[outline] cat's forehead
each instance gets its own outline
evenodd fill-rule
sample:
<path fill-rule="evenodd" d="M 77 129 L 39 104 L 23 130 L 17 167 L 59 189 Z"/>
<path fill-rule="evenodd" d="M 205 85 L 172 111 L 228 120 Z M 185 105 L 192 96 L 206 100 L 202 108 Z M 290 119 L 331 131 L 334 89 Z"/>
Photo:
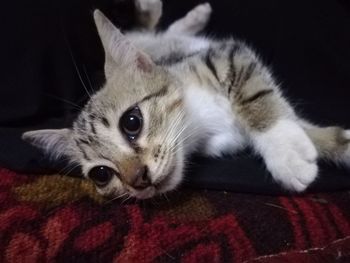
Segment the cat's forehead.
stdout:
<path fill-rule="evenodd" d="M 116 110 L 121 109 L 135 105 L 151 97 L 165 93 L 169 89 L 174 89 L 176 82 L 173 77 L 168 75 L 168 73 L 161 69 L 158 69 L 153 72 L 146 74 L 141 74 L 137 72 L 118 70 L 115 73 L 111 78 L 106 80 L 106 82 L 99 92 L 91 99 L 92 102 L 89 109 L 94 108 L 94 104 L 98 108 L 102 108 L 117 107 Z"/>

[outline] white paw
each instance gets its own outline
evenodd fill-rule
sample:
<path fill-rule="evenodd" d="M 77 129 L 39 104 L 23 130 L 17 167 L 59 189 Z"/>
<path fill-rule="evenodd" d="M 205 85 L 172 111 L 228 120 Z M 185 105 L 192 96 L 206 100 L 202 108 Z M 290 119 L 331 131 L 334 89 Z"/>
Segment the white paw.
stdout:
<path fill-rule="evenodd" d="M 272 161 L 267 163 L 267 166 L 275 180 L 280 183 L 287 189 L 294 191 L 300 192 L 305 190 L 316 178 L 318 173 L 318 168 L 316 160 L 312 161 L 307 157 L 301 153 L 292 149 L 286 151 L 283 156 L 277 157 Z"/>
<path fill-rule="evenodd" d="M 135 4 L 137 12 L 141 19 L 146 19 L 142 17 L 146 17 L 148 21 L 140 21 L 146 23 L 146 26 L 150 27 L 154 27 L 158 22 L 162 14 L 162 1 L 160 0 L 135 0 Z"/>
<path fill-rule="evenodd" d="M 198 33 L 203 30 L 209 21 L 212 10 L 212 9 L 209 3 L 205 3 L 197 6 L 186 14 L 186 16 L 176 21 L 168 28 L 168 32 L 175 33 L 183 33 L 187 34 L 194 35 Z"/>
<path fill-rule="evenodd" d="M 206 3 L 198 5 L 187 14 L 187 16 L 193 18 L 191 19 L 196 20 L 200 22 L 204 22 L 208 21 L 212 11 L 212 9 L 209 3 Z"/>
<path fill-rule="evenodd" d="M 267 167 L 274 179 L 287 189 L 299 192 L 304 191 L 316 178 L 318 173 L 317 158 L 317 151 L 313 143 L 300 126 L 293 121 L 283 120 L 278 123 L 268 131 L 257 137 L 257 146 L 265 161 Z"/>
<path fill-rule="evenodd" d="M 142 12 L 159 13 L 161 12 L 162 8 L 162 1 L 160 0 L 135 0 L 136 7 L 138 11 Z"/>
<path fill-rule="evenodd" d="M 198 32 L 204 29 L 205 27 L 209 21 L 212 10 L 212 9 L 209 3 L 205 3 L 197 6 L 186 15 L 186 25 L 194 31 Z"/>

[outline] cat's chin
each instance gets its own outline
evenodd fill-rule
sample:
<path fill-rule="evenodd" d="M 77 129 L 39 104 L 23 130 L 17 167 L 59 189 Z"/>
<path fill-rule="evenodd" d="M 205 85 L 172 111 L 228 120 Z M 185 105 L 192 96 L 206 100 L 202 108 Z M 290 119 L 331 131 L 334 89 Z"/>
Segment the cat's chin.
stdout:
<path fill-rule="evenodd" d="M 174 173 L 175 170 L 172 170 L 171 172 L 160 181 L 157 183 L 142 190 L 129 190 L 131 195 L 132 196 L 138 199 L 148 199 L 153 197 L 157 195 L 168 191 L 173 189 L 176 185 L 172 185 L 172 177 Z"/>
<path fill-rule="evenodd" d="M 152 186 L 151 186 L 141 191 L 134 191 L 130 194 L 134 197 L 138 199 L 147 199 L 151 198 L 155 196 L 157 192 L 156 189 L 156 187 Z"/>

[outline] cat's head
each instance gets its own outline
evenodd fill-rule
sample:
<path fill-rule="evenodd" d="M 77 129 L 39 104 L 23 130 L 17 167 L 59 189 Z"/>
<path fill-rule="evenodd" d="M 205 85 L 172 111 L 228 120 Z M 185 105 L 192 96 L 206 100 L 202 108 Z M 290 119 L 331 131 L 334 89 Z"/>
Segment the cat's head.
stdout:
<path fill-rule="evenodd" d="M 181 139 L 184 128 L 184 119 L 183 94 L 178 85 L 178 81 L 163 68 L 155 65 L 148 55 L 134 47 L 106 17 L 100 11 L 95 11 L 94 16 L 96 25 L 105 50 L 106 58 L 105 65 L 106 83 L 104 87 L 92 97 L 70 129 L 29 131 L 23 134 L 24 139 L 43 149 L 52 156 L 66 156 L 72 161 L 80 164 L 85 177 L 94 181 L 97 191 L 103 195 L 112 196 L 130 195 L 137 198 L 147 198 L 174 189 L 182 179 L 184 158 L 183 143 Z"/>

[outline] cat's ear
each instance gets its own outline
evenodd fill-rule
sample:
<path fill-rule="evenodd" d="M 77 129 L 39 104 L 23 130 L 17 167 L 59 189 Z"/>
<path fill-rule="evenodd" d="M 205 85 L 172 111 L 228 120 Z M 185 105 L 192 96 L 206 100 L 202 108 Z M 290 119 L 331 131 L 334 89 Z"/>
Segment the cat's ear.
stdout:
<path fill-rule="evenodd" d="M 25 132 L 22 136 L 23 140 L 43 150 L 50 156 L 53 158 L 57 158 L 63 155 L 68 155 L 71 141 L 71 129 L 47 129 L 45 130 L 37 130 Z"/>
<path fill-rule="evenodd" d="M 154 66 L 154 63 L 148 55 L 134 47 L 119 30 L 112 23 L 101 11 L 95 9 L 94 14 L 94 18 L 96 26 L 104 48 L 105 54 L 105 73 L 107 78 L 111 76 L 116 65 L 120 65 L 126 67 L 134 67 L 140 70 L 147 72 L 151 71 Z"/>

